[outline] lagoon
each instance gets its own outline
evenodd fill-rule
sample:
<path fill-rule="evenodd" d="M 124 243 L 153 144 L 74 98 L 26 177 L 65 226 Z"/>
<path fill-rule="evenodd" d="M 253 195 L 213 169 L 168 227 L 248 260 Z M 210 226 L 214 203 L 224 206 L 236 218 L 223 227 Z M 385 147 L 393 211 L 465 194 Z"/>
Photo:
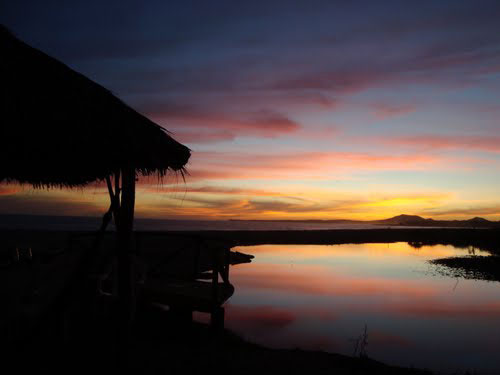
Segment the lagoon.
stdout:
<path fill-rule="evenodd" d="M 403 242 L 386 244 L 300 245 L 267 245 L 235 247 L 233 250 L 256 255 L 252 263 L 231 267 L 231 281 L 237 290 L 226 306 L 226 327 L 249 340 L 272 348 L 296 348 L 334 352 L 351 355 L 365 352 L 371 358 L 395 365 L 421 367 L 445 373 L 473 370 L 479 373 L 500 373 L 498 350 L 500 346 L 500 283 L 494 282 L 459 279 L 441 274 L 427 260 L 455 256 L 466 256 L 472 252 L 477 256 L 489 256 L 487 252 L 444 245 L 413 247 Z M 367 344 L 361 344 L 366 327 Z"/>

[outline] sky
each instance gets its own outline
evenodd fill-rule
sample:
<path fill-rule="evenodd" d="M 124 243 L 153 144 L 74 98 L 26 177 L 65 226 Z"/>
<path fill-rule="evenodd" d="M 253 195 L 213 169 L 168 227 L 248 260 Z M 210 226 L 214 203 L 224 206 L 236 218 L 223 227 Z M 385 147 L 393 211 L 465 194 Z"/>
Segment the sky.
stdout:
<path fill-rule="evenodd" d="M 136 216 L 154 218 L 207 219 L 379 219 L 404 213 L 439 219 L 465 219 L 477 216 L 500 221 L 500 3 L 496 1 L 189 1 L 18 1 L 0 3 L 0 21 L 22 40 L 56 58 L 109 89 L 128 104 L 172 132 L 173 136 L 193 150 L 186 180 L 172 174 L 159 186 L 156 179 L 141 179 L 136 200 Z M 107 211 L 107 192 L 98 184 L 75 190 L 36 190 L 28 186 L 0 185 L 0 213 L 22 213 L 97 216 Z"/>

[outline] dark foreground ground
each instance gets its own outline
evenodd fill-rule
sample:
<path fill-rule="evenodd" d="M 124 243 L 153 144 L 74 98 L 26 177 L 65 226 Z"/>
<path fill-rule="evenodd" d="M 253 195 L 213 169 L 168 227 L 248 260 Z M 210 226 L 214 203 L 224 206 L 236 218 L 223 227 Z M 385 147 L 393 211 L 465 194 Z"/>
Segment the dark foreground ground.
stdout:
<path fill-rule="evenodd" d="M 370 359 L 355 358 L 331 353 L 296 350 L 282 350 L 270 349 L 247 342 L 228 331 L 215 331 L 203 324 L 183 321 L 171 313 L 151 308 L 138 312 L 130 344 L 126 354 L 120 356 L 117 352 L 117 347 L 112 329 L 113 323 L 111 318 L 105 323 L 87 327 L 62 344 L 47 332 L 42 332 L 19 351 L 12 353 L 2 361 L 4 365 L 11 364 L 21 373 L 35 371 L 39 373 L 115 373 L 120 372 L 144 374 L 292 374 L 416 374 L 431 374 L 423 370 L 392 367 Z"/>
<path fill-rule="evenodd" d="M 423 370 L 391 367 L 369 359 L 349 357 L 337 354 L 296 350 L 280 350 L 270 349 L 247 342 L 225 330 L 214 331 L 205 325 L 193 322 L 185 316 L 149 305 L 140 304 L 127 346 L 116 332 L 116 305 L 111 299 L 104 303 L 90 305 L 86 303 L 89 297 L 81 286 L 75 289 L 72 279 L 81 274 L 79 261 L 92 241 L 92 236 L 75 235 L 68 232 L 36 232 L 2 231 L 0 254 L 0 295 L 4 306 L 1 312 L 0 338 L 2 363 L 6 367 L 12 365 L 19 370 L 50 372 L 93 373 L 112 372 L 117 368 L 140 373 L 201 374 L 214 372 L 220 374 L 286 373 L 291 374 L 425 374 Z M 500 231 L 480 229 L 393 229 L 320 231 L 206 232 L 142 233 L 134 244 L 140 257 L 147 262 L 161 264 L 169 251 L 185 250 L 206 239 L 231 246 L 262 244 L 326 244 L 408 241 L 414 247 L 437 244 L 446 244 L 462 247 L 473 247 L 499 254 Z M 33 259 L 30 263 L 15 265 L 9 263 L 9 256 L 16 247 L 31 248 Z M 113 248 L 113 237 L 110 233 L 103 241 L 103 248 Z M 474 267 L 486 270 L 480 259 Z M 164 272 L 167 268 L 157 267 L 155 271 Z M 45 289 L 37 284 L 48 285 Z M 63 304 L 65 312 L 61 314 Z"/>

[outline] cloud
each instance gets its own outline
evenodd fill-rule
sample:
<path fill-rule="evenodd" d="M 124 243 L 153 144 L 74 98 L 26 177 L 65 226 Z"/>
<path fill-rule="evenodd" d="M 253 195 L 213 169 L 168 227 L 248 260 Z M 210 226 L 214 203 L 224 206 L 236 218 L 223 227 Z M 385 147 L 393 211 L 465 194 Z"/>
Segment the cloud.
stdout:
<path fill-rule="evenodd" d="M 347 174 L 378 171 L 417 170 L 437 169 L 441 166 L 452 163 L 452 160 L 429 154 L 401 154 L 403 155 L 360 152 L 287 152 L 273 153 L 199 152 L 194 154 L 191 163 L 197 167 L 190 170 L 191 175 L 196 181 L 203 178 L 212 179 L 283 179 L 287 180 L 320 179 L 329 179 Z"/>
<path fill-rule="evenodd" d="M 363 220 L 386 218 L 403 212 L 416 213 L 428 208 L 440 207 L 453 198 L 452 194 L 441 192 L 411 193 L 375 193 L 371 194 L 338 192 L 327 189 L 304 189 L 300 187 L 270 190 L 227 188 L 217 186 L 195 185 L 189 185 L 183 186 L 168 185 L 160 189 L 154 187 L 142 186 L 139 191 L 147 196 L 138 207 L 138 213 L 151 212 L 157 209 L 157 215 L 170 216 L 180 215 L 185 218 L 216 218 L 279 219 L 335 219 L 357 218 Z"/>
<path fill-rule="evenodd" d="M 107 199 L 102 200 L 102 195 L 83 194 L 83 192 L 54 190 L 49 192 L 45 191 L 35 191 L 32 190 L 12 195 L 0 195 L 0 213 L 7 214 L 25 214 L 66 216 L 102 216 L 109 206 Z"/>
<path fill-rule="evenodd" d="M 321 203 L 309 202 L 293 203 L 285 201 L 273 200 L 275 201 L 266 201 L 250 200 L 245 207 L 245 213 L 259 213 L 264 214 L 268 212 L 278 212 L 283 214 L 306 213 L 331 212 L 340 208 L 343 204 L 332 205 L 331 202 Z"/>
<path fill-rule="evenodd" d="M 22 187 L 20 185 L 16 184 L 4 184 L 0 183 L 0 196 L 14 195 L 22 191 Z"/>
<path fill-rule="evenodd" d="M 379 218 L 410 211 L 420 213 L 428 208 L 433 216 L 432 209 L 440 216 L 439 208 L 450 199 L 450 194 L 440 193 L 372 194 L 334 192 L 327 189 L 305 189 L 300 187 L 272 188 L 267 189 L 235 187 L 200 183 L 176 183 L 171 180 L 159 186 L 148 178 L 140 180 L 137 188 L 136 211 L 138 216 L 146 217 L 179 218 L 201 218 L 298 219 L 313 219 L 352 218 L 357 215 L 360 219 Z M 15 193 L 2 195 L 2 213 L 29 213 L 44 214 L 89 215 L 100 216 L 109 206 L 108 190 L 102 185 L 96 184 L 83 189 L 40 191 L 28 190 Z M 483 212 L 489 212 L 486 208 Z"/>
<path fill-rule="evenodd" d="M 377 119 L 382 120 L 393 117 L 408 114 L 416 111 L 416 107 L 413 105 L 400 105 L 380 104 L 376 104 L 374 114 Z"/>
<path fill-rule="evenodd" d="M 248 136 L 272 138 L 295 132 L 300 129 L 300 124 L 281 113 L 275 110 L 261 109 L 249 111 L 231 112 L 218 109 L 211 109 L 188 105 L 174 105 L 170 106 L 152 102 L 142 107 L 142 111 L 146 113 L 160 123 L 168 124 L 168 129 L 173 131 L 182 140 L 193 143 L 206 143 L 232 140 L 239 136 Z M 220 104 L 215 104 L 216 108 L 225 107 Z"/>
<path fill-rule="evenodd" d="M 370 86 L 381 80 L 386 73 L 373 68 L 358 70 L 353 67 L 348 68 L 340 68 L 317 72 L 300 72 L 292 73 L 287 77 L 277 79 L 269 88 L 273 90 L 288 90 L 292 91 L 313 90 L 323 90 L 332 92 L 337 95 L 354 93 Z"/>
<path fill-rule="evenodd" d="M 202 186 L 180 185 L 171 185 L 163 187 L 140 187 L 141 191 L 147 191 L 155 193 L 161 191 L 168 192 L 195 193 L 211 194 L 234 195 L 268 196 L 284 196 L 280 193 L 267 190 L 237 188 L 221 186 Z"/>
<path fill-rule="evenodd" d="M 174 203 L 181 206 L 182 199 L 165 198 L 157 215 L 171 212 L 191 217 L 198 215 L 235 215 L 238 208 L 250 214 L 291 215 L 349 214 L 347 207 L 355 212 L 375 210 L 374 199 L 361 195 L 337 202 L 332 198 L 322 201 L 309 192 L 299 195 L 307 200 L 301 204 L 268 191 L 287 182 L 311 186 L 324 182 L 363 178 L 362 184 L 375 183 L 381 172 L 444 172 L 443 182 L 450 169 L 468 170 L 466 178 L 484 165 L 482 160 L 466 159 L 462 156 L 447 157 L 442 151 L 478 151 L 498 154 L 500 139 L 494 132 L 498 127 L 496 116 L 489 111 L 488 118 L 476 106 L 477 102 L 493 103 L 498 87 L 497 75 L 500 65 L 499 5 L 494 1 L 483 1 L 479 7 L 471 2 L 428 2 L 416 5 L 390 2 L 364 2 L 357 4 L 320 1 L 313 4 L 283 3 L 279 1 L 207 4 L 200 2 L 196 7 L 180 2 L 156 2 L 144 7 L 126 1 L 125 7 L 90 0 L 73 4 L 33 4 L 20 0 L 6 5 L 0 15 L 3 21 L 29 43 L 59 58 L 116 93 L 128 103 L 170 130 L 178 140 L 197 146 L 189 167 L 188 183 L 199 183 L 198 188 L 191 187 L 183 206 L 169 207 Z M 348 133 L 369 125 L 373 118 L 357 123 L 358 114 L 369 112 L 377 119 L 390 119 L 416 111 L 415 104 L 404 99 L 409 94 L 428 96 L 427 103 L 418 103 L 418 108 L 434 126 L 446 126 L 451 135 L 416 134 L 412 136 L 366 139 L 357 144 L 338 130 L 342 127 Z M 489 127 L 492 135 L 463 136 L 454 131 L 445 108 L 436 109 L 445 101 L 458 98 L 477 113 L 477 129 Z M 262 188 L 234 190 L 215 188 L 231 179 L 266 185 Z M 152 191 L 146 206 L 138 200 L 138 211 L 154 212 Z M 479 83 L 473 90 L 454 91 L 442 98 L 443 90 Z M 409 201 L 389 198 L 379 203 L 395 207 Z M 476 212 L 476 208 L 464 205 L 455 212 Z M 388 92 L 399 100 L 380 103 Z M 3 189 L 1 195 L 12 196 L 13 191 Z M 403 121 L 399 134 L 408 134 Z M 436 206 L 437 215 L 449 209 Z M 419 210 L 431 209 L 423 202 Z M 352 106 L 359 99 L 365 106 Z M 261 143 L 243 137 L 264 139 Z M 495 160 L 488 166 L 498 170 Z M 342 125 L 328 128 L 329 123 Z"/>
<path fill-rule="evenodd" d="M 416 136 L 394 137 L 377 139 L 381 142 L 405 148 L 409 147 L 433 151 L 440 150 L 452 150 L 475 151 L 480 151 L 498 153 L 500 152 L 500 137 L 496 136 L 463 136 L 451 135 L 447 136 L 439 135 L 414 135 Z"/>
<path fill-rule="evenodd" d="M 460 216 L 465 216 L 469 217 L 474 216 L 479 216 L 500 215 L 500 205 L 496 204 L 488 205 L 485 204 L 472 206 L 467 207 L 468 205 L 465 203 L 461 204 L 466 207 L 460 207 L 451 208 L 441 207 L 422 210 L 421 213 L 426 215 L 455 217 Z"/>
<path fill-rule="evenodd" d="M 204 129 L 196 129 L 198 130 L 176 131 L 174 133 L 175 139 L 182 143 L 197 144 L 214 143 L 221 142 L 232 141 L 236 138 L 236 134 L 230 131 L 212 131 Z"/>
<path fill-rule="evenodd" d="M 203 167 L 193 167 L 189 168 L 188 173 L 188 177 L 189 181 L 206 180 L 208 179 L 213 180 L 220 180 L 238 178 L 243 178 L 245 173 L 241 170 L 239 174 L 237 171 L 223 171 L 217 170 L 207 169 Z"/>
<path fill-rule="evenodd" d="M 437 4 L 422 6 L 401 6 L 383 2 L 375 7 L 367 2 L 363 3 L 364 15 L 353 5 L 323 2 L 305 7 L 290 3 L 285 6 L 276 4 L 247 6 L 247 12 L 231 9 L 232 5 L 206 7 L 199 4 L 191 8 L 178 4 L 161 4 L 136 10 L 133 15 L 110 5 L 96 7 L 92 1 L 72 12 L 61 6 L 33 7 L 26 13 L 26 6 L 9 5 L 10 16 L 4 16 L 11 25 L 30 30 L 48 45 L 62 57 L 96 72 L 118 92 L 130 93 L 144 88 L 149 92 L 160 89 L 164 92 L 218 93 L 222 91 L 246 93 L 259 89 L 271 91 L 281 88 L 290 93 L 305 93 L 303 89 L 316 91 L 320 96 L 327 90 L 342 94 L 389 82 L 421 81 L 424 75 L 415 72 L 431 73 L 452 68 L 464 68 L 468 76 L 478 74 L 478 68 L 498 64 L 498 4 L 490 3 L 478 7 L 471 4 Z M 442 74 L 437 77 L 441 83 L 459 79 Z M 117 23 L 110 24 L 107 18 L 119 12 Z M 276 14 L 281 16 L 280 27 L 276 27 Z M 84 65 L 90 59 L 102 64 Z M 46 24 L 53 27 L 49 33 Z M 397 11 L 398 17 L 389 16 Z"/>

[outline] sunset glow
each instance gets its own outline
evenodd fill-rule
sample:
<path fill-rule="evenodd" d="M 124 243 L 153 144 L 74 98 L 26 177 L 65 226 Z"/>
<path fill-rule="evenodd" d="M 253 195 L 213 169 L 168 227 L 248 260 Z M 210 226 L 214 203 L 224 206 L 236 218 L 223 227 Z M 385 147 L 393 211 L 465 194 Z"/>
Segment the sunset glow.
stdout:
<path fill-rule="evenodd" d="M 49 1 L 18 0 L 0 2 L 0 97 L 0 234 L 2 316 L 0 327 L 5 368 L 16 368 L 22 373 L 56 373 L 74 368 L 91 374 L 97 367 L 109 373 L 230 374 L 500 374 L 500 46 L 500 0 L 376 0 L 209 0 L 83 0 Z"/>
<path fill-rule="evenodd" d="M 103 3 L 98 10 L 81 5 L 11 4 L 2 11 L 2 21 L 24 40 L 50 54 L 111 90 L 127 103 L 173 133 L 174 137 L 194 150 L 185 183 L 180 176 L 168 176 L 159 187 L 155 178 L 142 179 L 137 193 L 137 217 L 195 219 L 380 219 L 404 213 L 439 219 L 466 219 L 477 216 L 500 221 L 500 122 L 500 9 L 496 2 L 429 2 L 418 4 L 378 2 L 310 4 L 306 7 L 295 3 L 282 7 L 281 2 L 270 1 L 259 5 L 224 2 L 200 7 L 197 14 L 181 3 L 153 2 L 156 6 L 118 15 L 115 7 Z M 0 213 L 16 213 L 99 216 L 108 208 L 106 189 L 98 185 L 75 191 L 35 191 L 29 187 L 0 185 Z M 108 19 L 121 19 L 109 25 Z"/>

